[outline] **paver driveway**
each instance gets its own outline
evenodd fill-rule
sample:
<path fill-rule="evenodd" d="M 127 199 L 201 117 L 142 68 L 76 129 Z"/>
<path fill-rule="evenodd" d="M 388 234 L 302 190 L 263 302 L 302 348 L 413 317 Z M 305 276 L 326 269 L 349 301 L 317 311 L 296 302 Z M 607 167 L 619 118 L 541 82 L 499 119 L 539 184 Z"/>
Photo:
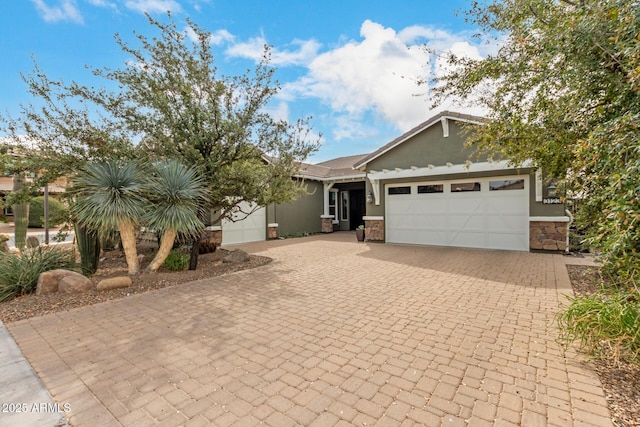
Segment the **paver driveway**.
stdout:
<path fill-rule="evenodd" d="M 81 309 L 6 325 L 56 401 L 70 404 L 71 423 L 81 426 L 208 425 L 367 425 L 453 425 L 466 426 L 501 425 L 544 426 L 612 425 L 597 376 L 572 357 L 566 360 L 554 341 L 553 316 L 570 287 L 562 255 L 418 247 L 357 243 L 353 234 L 342 234 L 246 245 L 249 250 L 273 257 L 275 262 L 261 268 L 166 289 Z"/>

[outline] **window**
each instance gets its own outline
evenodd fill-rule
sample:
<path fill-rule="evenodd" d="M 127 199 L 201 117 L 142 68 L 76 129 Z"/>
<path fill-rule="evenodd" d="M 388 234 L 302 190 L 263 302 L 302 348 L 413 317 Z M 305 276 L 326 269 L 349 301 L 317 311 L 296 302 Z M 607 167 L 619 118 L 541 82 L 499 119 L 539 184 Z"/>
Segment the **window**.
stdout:
<path fill-rule="evenodd" d="M 336 190 L 330 190 L 329 195 L 329 215 L 333 215 L 333 219 L 337 221 L 337 213 L 336 209 L 338 197 L 337 196 L 338 191 Z"/>
<path fill-rule="evenodd" d="M 452 183 L 451 186 L 451 191 L 452 193 L 457 192 L 472 192 L 481 191 L 481 186 L 480 182 L 465 182 L 461 183 Z"/>
<path fill-rule="evenodd" d="M 417 188 L 417 192 L 420 194 L 442 193 L 444 188 L 443 184 L 437 184 L 433 185 L 419 185 Z"/>
<path fill-rule="evenodd" d="M 340 193 L 341 197 L 341 220 L 344 221 L 348 221 L 349 217 L 348 213 L 349 211 L 349 202 L 348 191 L 343 191 Z"/>
<path fill-rule="evenodd" d="M 403 186 L 401 187 L 389 187 L 388 190 L 388 194 L 391 195 L 398 195 L 411 194 L 411 187 L 409 186 Z"/>
<path fill-rule="evenodd" d="M 502 180 L 490 181 L 490 191 L 516 190 L 520 190 L 525 188 L 524 185 L 524 179 L 513 179 L 511 180 Z"/>
<path fill-rule="evenodd" d="M 3 211 L 3 213 L 6 217 L 7 215 L 9 216 L 13 215 L 12 205 L 5 205 Z M 2 206 L 5 202 L 6 204 L 6 198 L 4 195 L 0 195 L 0 206 Z"/>

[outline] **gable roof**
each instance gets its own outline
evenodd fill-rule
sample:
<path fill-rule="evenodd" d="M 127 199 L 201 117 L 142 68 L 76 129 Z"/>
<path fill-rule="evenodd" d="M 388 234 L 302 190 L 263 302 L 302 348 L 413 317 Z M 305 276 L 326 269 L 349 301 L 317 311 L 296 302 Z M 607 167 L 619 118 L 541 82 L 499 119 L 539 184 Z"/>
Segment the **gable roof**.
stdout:
<path fill-rule="evenodd" d="M 483 124 L 488 120 L 483 117 L 471 115 L 448 111 L 443 111 L 401 135 L 379 149 L 355 162 L 353 166 L 354 169 L 360 169 L 367 166 L 366 165 L 370 162 L 376 159 L 392 149 L 403 143 L 414 136 L 436 124 L 446 122 L 446 120 L 452 120 L 478 124 Z"/>

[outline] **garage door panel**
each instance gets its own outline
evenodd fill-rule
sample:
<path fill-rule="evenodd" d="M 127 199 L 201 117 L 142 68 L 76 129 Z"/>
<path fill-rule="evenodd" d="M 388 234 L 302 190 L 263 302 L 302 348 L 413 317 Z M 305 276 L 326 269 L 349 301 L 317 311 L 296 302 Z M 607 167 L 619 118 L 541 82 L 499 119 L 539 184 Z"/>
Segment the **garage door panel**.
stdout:
<path fill-rule="evenodd" d="M 462 197 L 458 194 L 452 194 L 452 198 L 448 202 L 448 212 L 458 212 L 463 213 L 480 211 L 485 209 L 485 200 L 478 197 L 467 197 L 469 198 Z"/>
<path fill-rule="evenodd" d="M 525 244 L 528 248 L 528 239 L 525 239 L 521 234 L 513 233 L 506 233 L 494 232 L 490 234 L 488 241 L 488 248 L 493 249 L 520 250 Z"/>
<path fill-rule="evenodd" d="M 486 219 L 487 221 L 487 228 L 490 230 L 502 230 L 506 229 L 511 230 L 521 230 L 528 225 L 528 220 L 524 219 L 522 215 L 508 215 L 490 216 L 488 215 Z"/>
<path fill-rule="evenodd" d="M 447 214 L 446 200 L 440 199 L 434 199 L 430 200 L 419 200 L 415 202 L 415 211 L 423 215 L 427 214 L 432 215 L 443 215 L 443 216 Z"/>
<path fill-rule="evenodd" d="M 421 242 L 428 242 L 425 244 L 440 246 L 447 246 L 447 234 L 445 231 L 436 229 L 417 229 L 413 234 L 413 243 L 418 244 Z"/>
<path fill-rule="evenodd" d="M 484 230 L 485 226 L 485 217 L 477 215 L 473 215 L 451 214 L 449 217 L 449 230 L 454 231 L 460 230 L 465 231 Z"/>
<path fill-rule="evenodd" d="M 527 182 L 524 189 L 495 191 L 489 191 L 489 178 L 473 179 L 481 184 L 482 191 L 449 192 L 451 184 L 456 185 L 456 181 L 425 182 L 402 184 L 412 187 L 412 194 L 388 195 L 386 199 L 387 242 L 401 243 L 514 250 L 529 250 L 529 198 Z M 446 190 L 442 193 L 417 193 L 417 187 L 441 184 Z M 528 182 L 528 176 L 523 178 Z"/>
<path fill-rule="evenodd" d="M 473 230 L 467 230 L 463 231 L 454 231 L 450 233 L 450 240 L 448 246 L 462 247 L 477 248 L 485 246 L 485 232 L 481 230 L 471 231 Z"/>
<path fill-rule="evenodd" d="M 222 245 L 227 245 L 261 241 L 266 240 L 266 209 L 263 207 L 257 209 L 247 217 L 242 219 L 246 215 L 241 213 L 234 214 L 235 222 L 227 220 L 222 220 Z M 245 212 L 250 212 L 256 206 L 245 203 L 239 206 Z"/>

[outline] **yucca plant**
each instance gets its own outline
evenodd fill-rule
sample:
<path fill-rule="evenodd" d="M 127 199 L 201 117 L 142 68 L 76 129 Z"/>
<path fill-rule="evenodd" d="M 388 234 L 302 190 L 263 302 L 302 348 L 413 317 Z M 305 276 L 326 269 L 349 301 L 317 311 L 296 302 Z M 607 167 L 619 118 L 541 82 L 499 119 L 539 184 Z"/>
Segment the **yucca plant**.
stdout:
<path fill-rule="evenodd" d="M 26 248 L 19 254 L 8 252 L 0 252 L 0 302 L 9 300 L 17 296 L 27 294 L 33 292 L 36 288 L 39 275 L 46 271 L 63 268 L 64 269 L 69 269 L 74 267 L 74 257 L 71 251 L 54 247 L 45 247 L 41 246 L 34 248 Z"/>
<path fill-rule="evenodd" d="M 143 218 L 145 223 L 149 228 L 162 231 L 158 252 L 147 268 L 147 272 L 155 272 L 160 268 L 171 251 L 178 234 L 196 236 L 204 227 L 199 210 L 204 205 L 203 201 L 207 195 L 205 184 L 195 168 L 188 168 L 176 160 L 166 160 L 157 164 L 154 173 L 147 183 L 148 189 L 148 196 L 153 207 L 147 211 Z"/>
<path fill-rule="evenodd" d="M 80 224 L 85 224 L 89 228 L 97 230 L 105 230 L 118 229 L 120 233 L 122 244 L 128 267 L 129 275 L 135 275 L 140 271 L 136 247 L 135 231 L 148 205 L 144 190 L 145 175 L 141 167 L 135 163 L 125 163 L 115 160 L 106 162 L 90 163 L 74 178 L 73 191 L 76 197 L 75 212 Z"/>

